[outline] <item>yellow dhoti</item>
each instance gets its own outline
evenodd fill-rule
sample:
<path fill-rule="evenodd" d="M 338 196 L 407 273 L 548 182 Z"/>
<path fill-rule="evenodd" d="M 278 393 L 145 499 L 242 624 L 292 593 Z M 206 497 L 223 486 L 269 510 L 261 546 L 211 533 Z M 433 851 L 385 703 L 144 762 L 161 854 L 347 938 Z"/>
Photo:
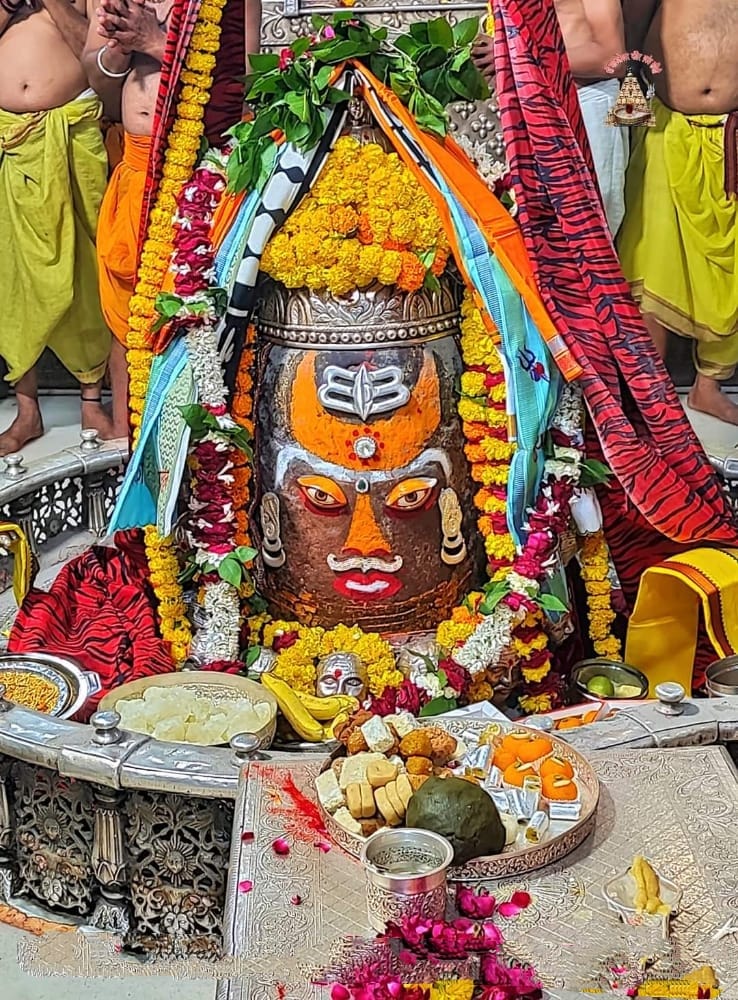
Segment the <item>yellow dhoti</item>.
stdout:
<path fill-rule="evenodd" d="M 626 215 L 617 240 L 623 270 L 644 313 L 652 315 L 668 329 L 696 340 L 696 368 L 704 375 L 719 379 L 730 378 L 738 362 L 738 200 L 726 196 L 724 143 L 726 116 L 706 115 L 684 116 L 654 99 L 655 127 L 635 127 L 632 151 L 626 182 Z"/>
<path fill-rule="evenodd" d="M 99 125 L 100 103 L 96 97 L 83 97 L 60 108 L 29 114 L 16 114 L 0 110 L 0 286 L 3 291 L 0 351 L 8 366 L 7 381 L 15 382 L 31 369 L 48 346 L 71 373 L 83 383 L 96 382 L 105 371 L 111 340 L 99 306 L 96 266 L 95 235 L 97 218 L 107 179 L 107 160 Z"/>
<path fill-rule="evenodd" d="M 692 687 L 701 687 L 704 678 L 693 677 L 700 614 L 702 610 L 707 633 L 719 659 L 738 653 L 738 551 L 700 548 L 675 556 L 647 570 L 642 576 L 635 606 L 628 624 L 625 660 L 642 671 L 649 679 L 651 697 L 657 684 L 667 681 L 679 682 L 689 694 Z"/>

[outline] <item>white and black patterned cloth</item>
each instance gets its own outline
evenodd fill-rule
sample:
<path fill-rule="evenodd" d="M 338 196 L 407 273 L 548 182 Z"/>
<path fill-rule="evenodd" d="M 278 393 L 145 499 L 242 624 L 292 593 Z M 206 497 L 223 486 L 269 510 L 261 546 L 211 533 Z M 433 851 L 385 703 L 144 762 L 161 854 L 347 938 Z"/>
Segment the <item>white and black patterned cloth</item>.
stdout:
<path fill-rule="evenodd" d="M 309 151 L 302 151 L 290 143 L 280 155 L 275 169 L 265 186 L 250 228 L 244 253 L 220 332 L 219 350 L 225 365 L 225 381 L 230 391 L 234 387 L 246 330 L 256 304 L 256 291 L 261 257 L 269 241 L 313 186 L 344 127 L 347 115 L 347 102 L 343 102 L 328 114 L 323 135 L 318 145 Z M 337 83 L 337 88 L 346 90 L 349 86 L 349 73 L 344 73 Z"/>

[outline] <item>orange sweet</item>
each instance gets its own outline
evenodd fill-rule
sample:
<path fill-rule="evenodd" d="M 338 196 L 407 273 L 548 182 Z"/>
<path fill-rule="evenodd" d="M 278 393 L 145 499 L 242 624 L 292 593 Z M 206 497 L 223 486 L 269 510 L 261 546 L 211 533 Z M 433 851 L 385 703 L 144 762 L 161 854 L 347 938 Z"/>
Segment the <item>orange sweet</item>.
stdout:
<path fill-rule="evenodd" d="M 554 801 L 573 801 L 577 799 L 579 795 L 578 787 L 574 781 L 559 774 L 552 774 L 542 779 L 542 791 L 544 798 Z"/>
<path fill-rule="evenodd" d="M 559 720 L 556 726 L 557 730 L 562 730 L 576 728 L 580 727 L 582 725 L 582 721 L 581 717 L 570 717 Z"/>
<path fill-rule="evenodd" d="M 532 762 L 551 752 L 553 746 L 547 736 L 541 735 L 533 735 L 523 732 L 514 732 L 503 738 L 500 744 L 500 749 L 514 754 L 516 759 L 526 762 Z"/>
<path fill-rule="evenodd" d="M 514 750 L 499 746 L 496 750 L 493 759 L 493 764 L 501 770 L 503 771 L 518 760 L 517 754 Z"/>
<path fill-rule="evenodd" d="M 536 775 L 535 769 L 531 763 L 516 762 L 508 766 L 503 773 L 503 781 L 509 785 L 522 788 L 525 778 Z"/>
<path fill-rule="evenodd" d="M 570 762 L 563 758 L 555 755 L 549 757 L 540 764 L 540 775 L 542 779 L 551 776 L 559 776 L 571 779 L 574 777 L 574 771 Z"/>
<path fill-rule="evenodd" d="M 583 717 L 583 724 L 589 724 L 595 722 L 598 714 L 598 710 L 594 710 L 586 713 Z"/>
<path fill-rule="evenodd" d="M 551 753 L 553 747 L 549 738 L 543 735 L 539 736 L 532 736 L 521 744 L 519 752 L 520 760 L 524 762 L 534 762 Z"/>

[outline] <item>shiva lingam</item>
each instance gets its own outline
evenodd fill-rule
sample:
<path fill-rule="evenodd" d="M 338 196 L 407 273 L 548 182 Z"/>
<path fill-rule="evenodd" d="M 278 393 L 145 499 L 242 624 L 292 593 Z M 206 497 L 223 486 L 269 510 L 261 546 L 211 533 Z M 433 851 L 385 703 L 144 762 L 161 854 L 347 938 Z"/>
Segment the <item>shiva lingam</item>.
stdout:
<path fill-rule="evenodd" d="M 390 635 L 433 630 L 478 582 L 483 560 L 474 518 L 473 492 L 455 394 L 463 367 L 458 346 L 461 288 L 455 276 L 445 274 L 435 288 L 406 292 L 378 283 L 339 296 L 305 288 L 290 289 L 268 278 L 257 318 L 256 477 L 255 533 L 260 547 L 259 587 L 274 616 L 327 627 L 343 623 Z M 381 140 L 365 123 L 355 101 L 351 131 L 362 143 Z M 318 683 L 335 690 L 329 671 Z"/>

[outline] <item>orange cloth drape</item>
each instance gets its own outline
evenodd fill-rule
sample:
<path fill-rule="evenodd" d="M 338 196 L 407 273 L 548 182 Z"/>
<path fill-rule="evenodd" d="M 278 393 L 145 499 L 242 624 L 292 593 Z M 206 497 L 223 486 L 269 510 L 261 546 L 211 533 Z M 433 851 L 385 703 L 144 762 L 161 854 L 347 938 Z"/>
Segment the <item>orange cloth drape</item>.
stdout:
<path fill-rule="evenodd" d="M 115 337 L 125 346 L 127 337 L 129 316 L 129 301 L 135 288 L 139 229 L 146 179 L 151 138 L 147 136 L 133 136 L 126 133 L 123 148 L 123 159 L 115 169 L 109 183 L 100 211 L 97 234 L 97 247 L 100 299 L 105 320 Z"/>
<path fill-rule="evenodd" d="M 566 380 L 572 380 L 581 376 L 581 369 L 568 350 L 548 314 L 541 298 L 520 228 L 504 207 L 485 184 L 463 150 L 448 136 L 442 141 L 421 131 L 411 114 L 393 92 L 379 81 L 359 62 L 354 66 L 366 82 L 363 95 L 370 108 L 380 113 L 382 103 L 389 108 L 413 138 L 428 154 L 467 213 L 477 224 L 485 237 L 490 248 L 523 300 L 537 328 L 546 342 Z M 389 131 L 388 136 L 400 157 L 416 178 L 434 203 L 442 220 L 458 265 L 463 272 L 463 254 L 456 238 L 448 205 L 431 180 L 407 152 L 394 134 Z M 464 274 L 467 284 L 472 287 L 468 275 Z"/>

